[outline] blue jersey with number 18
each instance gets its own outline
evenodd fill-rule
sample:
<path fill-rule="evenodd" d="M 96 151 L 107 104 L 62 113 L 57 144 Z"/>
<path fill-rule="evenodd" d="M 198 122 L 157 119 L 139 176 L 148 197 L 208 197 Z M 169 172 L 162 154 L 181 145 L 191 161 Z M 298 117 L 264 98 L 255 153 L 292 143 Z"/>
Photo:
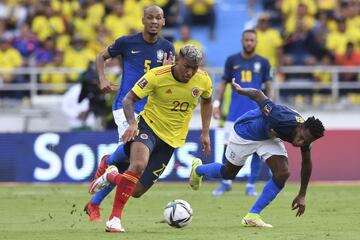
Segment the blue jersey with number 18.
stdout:
<path fill-rule="evenodd" d="M 122 68 L 123 71 L 122 76 L 121 84 L 114 100 L 112 109 L 115 110 L 122 108 L 122 101 L 125 96 L 132 88 L 137 81 L 149 70 L 155 67 L 163 66 L 162 65 L 164 58 L 164 53 L 169 54 L 171 51 L 174 57 L 175 56 L 174 47 L 170 42 L 160 37 L 155 43 L 148 43 L 143 38 L 142 33 L 136 33 L 138 34 L 129 35 L 118 38 L 112 45 L 108 47 L 108 52 L 111 57 L 121 56 Z M 134 109 L 137 114 L 142 111 L 146 102 L 146 98 L 136 103 Z"/>
<path fill-rule="evenodd" d="M 241 53 L 237 53 L 237 54 L 229 56 L 226 62 L 224 72 L 222 79 L 226 81 L 231 84 L 232 79 L 235 78 L 235 81 L 241 86 L 245 88 L 252 88 L 261 89 L 263 83 L 272 80 L 270 73 L 271 68 L 268 60 L 258 55 L 256 55 L 251 58 L 247 58 L 243 57 Z M 226 121 L 234 121 L 243 114 L 250 110 L 257 108 L 257 103 L 247 97 L 239 94 L 232 90 L 231 102 L 229 110 Z"/>

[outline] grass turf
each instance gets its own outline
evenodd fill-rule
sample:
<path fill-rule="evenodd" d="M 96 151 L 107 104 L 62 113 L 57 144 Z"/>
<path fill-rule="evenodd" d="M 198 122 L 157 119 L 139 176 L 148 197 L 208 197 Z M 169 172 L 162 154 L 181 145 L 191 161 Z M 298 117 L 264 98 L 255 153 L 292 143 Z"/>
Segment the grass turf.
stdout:
<path fill-rule="evenodd" d="M 211 191 L 217 186 L 213 183 L 205 183 L 198 192 L 190 190 L 186 183 L 158 183 L 149 192 L 139 199 L 130 199 L 123 215 L 123 225 L 127 232 L 123 234 L 119 233 L 105 233 L 104 228 L 104 221 L 110 213 L 113 197 L 113 193 L 104 201 L 102 214 L 103 222 L 99 223 L 90 223 L 86 214 L 82 211 L 85 204 L 90 198 L 86 191 L 87 185 L 0 185 L 0 239 L 77 239 L 95 240 L 104 239 L 195 239 L 199 240 L 218 239 L 267 239 L 283 239 L 294 240 L 315 239 L 319 240 L 326 239 L 360 239 L 359 219 L 360 185 L 313 185 L 309 186 L 306 209 L 304 216 L 297 218 L 291 208 L 291 203 L 298 190 L 298 184 L 288 184 L 273 203 L 263 211 L 262 215 L 264 220 L 274 225 L 273 229 L 244 228 L 239 225 L 241 220 L 256 199 L 244 195 L 245 185 L 241 183 L 234 184 L 233 190 L 222 197 L 211 197 Z M 192 205 L 194 215 L 192 223 L 184 229 L 174 229 L 162 222 L 163 207 L 172 199 L 184 199 Z M 258 190 L 262 188 L 263 184 L 258 184 Z"/>

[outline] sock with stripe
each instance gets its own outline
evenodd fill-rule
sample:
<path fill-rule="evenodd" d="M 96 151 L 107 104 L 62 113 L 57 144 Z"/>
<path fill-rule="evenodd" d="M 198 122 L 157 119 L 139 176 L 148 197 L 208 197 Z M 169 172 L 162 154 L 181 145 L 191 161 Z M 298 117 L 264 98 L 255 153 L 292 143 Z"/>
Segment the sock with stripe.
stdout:
<path fill-rule="evenodd" d="M 113 206 L 112 212 L 109 219 L 112 219 L 113 217 L 117 217 L 121 219 L 122 212 L 125 205 L 135 189 L 136 185 L 139 180 L 140 176 L 139 176 L 132 172 L 128 170 L 128 171 L 124 172 L 124 174 L 109 174 L 107 175 L 107 179 L 111 182 L 116 183 L 117 186 Z"/>

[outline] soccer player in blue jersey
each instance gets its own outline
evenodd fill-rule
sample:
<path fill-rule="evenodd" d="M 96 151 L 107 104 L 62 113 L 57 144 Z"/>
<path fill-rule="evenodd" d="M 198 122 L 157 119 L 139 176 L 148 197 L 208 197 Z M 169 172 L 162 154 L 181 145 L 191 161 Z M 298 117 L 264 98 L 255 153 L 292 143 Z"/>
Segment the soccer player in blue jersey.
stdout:
<path fill-rule="evenodd" d="M 288 168 L 288 156 L 283 141 L 290 142 L 293 146 L 301 148 L 302 161 L 301 168 L 301 183 L 299 192 L 292 202 L 292 210 L 297 209 L 296 216 L 301 216 L 305 210 L 305 197 L 312 169 L 311 154 L 311 143 L 323 136 L 325 130 L 321 120 L 310 117 L 305 121 L 299 113 L 285 106 L 275 104 L 258 89 L 250 88 L 243 88 L 233 80 L 232 84 L 235 91 L 252 99 L 259 104 L 259 108 L 249 111 L 236 120 L 225 154 L 227 160 L 224 164 L 216 163 L 202 165 L 201 159 L 194 159 L 192 170 L 189 180 L 189 184 L 194 190 L 198 190 L 203 176 L 215 178 L 229 179 L 233 179 L 244 164 L 247 157 L 255 153 L 259 155 L 271 169 L 273 176 L 265 185 L 261 194 L 246 216 L 242 220 L 242 225 L 252 227 L 272 227 L 272 225 L 264 222 L 260 216 L 261 211 L 274 199 L 284 186 L 290 174 Z"/>
<path fill-rule="evenodd" d="M 270 98 L 272 97 L 272 88 L 270 70 L 271 68 L 268 60 L 260 56 L 255 53 L 256 43 L 256 31 L 251 29 L 249 30 L 245 30 L 242 35 L 242 41 L 243 51 L 228 57 L 225 64 L 224 74 L 221 82 L 217 90 L 217 95 L 216 99 L 213 103 L 213 114 L 215 119 L 219 119 L 222 115 L 221 110 L 222 101 L 225 89 L 227 84 L 231 84 L 231 80 L 234 78 L 242 87 L 260 89 L 264 86 L 266 95 Z M 240 95 L 233 91 L 232 90 L 230 106 L 224 127 L 224 139 L 225 145 L 229 138 L 230 133 L 236 119 L 248 111 L 256 108 L 257 106 L 256 102 L 244 96 Z M 250 175 L 247 182 L 246 193 L 249 196 L 256 196 L 255 183 L 260 172 L 261 165 L 261 161 L 258 155 L 255 152 L 252 156 Z M 231 189 L 232 180 L 223 180 L 219 187 L 213 191 L 213 196 L 220 196 Z M 225 162 L 225 150 L 224 153 L 223 159 Z"/>
<path fill-rule="evenodd" d="M 163 11 L 159 6 L 151 6 L 144 9 L 144 14 L 142 21 L 144 28 L 142 32 L 131 35 L 124 36 L 119 38 L 111 45 L 101 52 L 96 59 L 96 64 L 99 76 L 100 88 L 103 92 L 107 93 L 113 91 L 117 91 L 112 107 L 114 119 L 118 127 L 119 141 L 119 146 L 113 154 L 104 156 L 96 173 L 95 179 L 103 174 L 108 164 L 123 164 L 126 170 L 126 163 L 117 163 L 118 159 L 128 159 L 124 151 L 124 147 L 121 143 L 121 137 L 128 125 L 122 107 L 122 101 L 126 94 L 131 90 L 134 85 L 141 77 L 141 76 L 152 68 L 173 63 L 174 48 L 172 44 L 159 36 L 161 30 L 165 23 Z M 123 73 L 120 88 L 106 78 L 104 68 L 105 60 L 121 56 Z M 109 194 L 115 185 L 111 185 L 95 195 L 85 207 L 85 212 L 89 215 L 90 221 L 97 221 L 101 220 L 99 206 L 104 198 Z M 146 97 L 135 104 L 134 109 L 136 114 L 142 111 L 146 102 Z"/>

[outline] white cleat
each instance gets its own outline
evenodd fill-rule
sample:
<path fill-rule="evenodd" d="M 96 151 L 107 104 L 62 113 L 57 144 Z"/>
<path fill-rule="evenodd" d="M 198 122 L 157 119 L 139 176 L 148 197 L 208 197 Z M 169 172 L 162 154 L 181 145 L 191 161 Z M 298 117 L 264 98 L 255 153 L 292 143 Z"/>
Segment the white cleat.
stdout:
<path fill-rule="evenodd" d="M 98 178 L 94 180 L 93 180 L 88 189 L 88 190 L 90 194 L 94 194 L 100 191 L 104 188 L 110 184 L 110 183 L 107 179 L 107 174 L 117 174 L 118 172 L 118 170 L 116 166 L 112 165 L 106 169 L 105 173 Z"/>
<path fill-rule="evenodd" d="M 125 232 L 125 230 L 122 226 L 121 224 L 121 220 L 119 218 L 115 217 L 111 218 L 113 219 L 107 221 L 106 224 L 106 226 L 105 231 L 108 232 Z"/>

